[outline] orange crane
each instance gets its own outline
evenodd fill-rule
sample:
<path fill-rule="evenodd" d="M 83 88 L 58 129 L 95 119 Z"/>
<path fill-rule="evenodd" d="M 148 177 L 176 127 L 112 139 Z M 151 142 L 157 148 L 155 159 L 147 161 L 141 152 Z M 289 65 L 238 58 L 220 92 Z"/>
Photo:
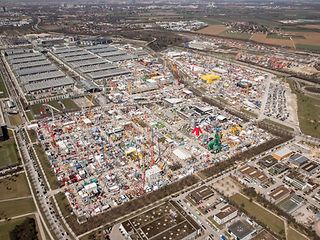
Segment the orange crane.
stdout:
<path fill-rule="evenodd" d="M 153 148 L 153 137 L 152 130 L 148 125 L 148 123 L 146 127 L 146 128 L 148 140 L 150 151 L 150 158 L 151 156 L 150 166 L 153 166 L 155 163 Z M 144 117 L 146 123 L 147 121 L 146 112 L 144 112 Z"/>
<path fill-rule="evenodd" d="M 169 60 L 168 61 L 169 64 L 168 65 L 169 69 L 173 72 L 173 74 L 177 81 L 177 85 L 180 85 L 180 75 L 176 64 Z"/>
<path fill-rule="evenodd" d="M 94 118 L 93 117 L 93 113 L 92 115 L 91 108 L 93 104 L 94 96 L 92 93 L 90 100 L 90 104 L 91 103 L 88 109 L 87 117 L 90 119 Z"/>

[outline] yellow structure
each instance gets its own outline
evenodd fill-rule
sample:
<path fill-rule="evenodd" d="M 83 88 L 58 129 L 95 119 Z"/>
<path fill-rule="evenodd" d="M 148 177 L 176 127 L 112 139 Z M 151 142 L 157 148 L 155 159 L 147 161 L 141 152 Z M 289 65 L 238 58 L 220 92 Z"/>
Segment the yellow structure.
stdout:
<path fill-rule="evenodd" d="M 213 82 L 221 79 L 221 77 L 213 73 L 208 73 L 210 74 L 205 74 L 201 76 L 201 78 L 202 80 L 207 82 L 208 84 L 212 84 Z"/>
<path fill-rule="evenodd" d="M 141 160 L 143 157 L 142 153 L 135 148 L 130 147 L 130 148 L 125 151 L 125 155 L 127 159 L 130 159 L 135 161 L 137 160 Z"/>

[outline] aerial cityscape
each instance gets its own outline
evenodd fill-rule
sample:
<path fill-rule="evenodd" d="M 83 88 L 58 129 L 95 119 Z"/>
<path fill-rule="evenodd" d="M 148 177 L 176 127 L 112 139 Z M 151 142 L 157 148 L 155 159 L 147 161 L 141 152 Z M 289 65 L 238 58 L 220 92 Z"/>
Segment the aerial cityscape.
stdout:
<path fill-rule="evenodd" d="M 236 1 L 182 0 L 92 0 L 0 0 L 0 240 L 294 240 L 320 240 L 320 2 L 316 0 L 240 0 Z"/>

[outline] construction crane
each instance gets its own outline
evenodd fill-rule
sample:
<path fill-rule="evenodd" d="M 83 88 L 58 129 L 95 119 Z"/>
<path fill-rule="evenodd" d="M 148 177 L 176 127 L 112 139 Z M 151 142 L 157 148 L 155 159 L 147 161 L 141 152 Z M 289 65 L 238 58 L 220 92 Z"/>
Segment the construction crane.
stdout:
<path fill-rule="evenodd" d="M 49 134 L 50 134 L 51 140 L 53 146 L 56 146 L 55 136 L 53 131 L 51 127 L 49 126 L 48 122 L 46 122 L 45 127 Z"/>
<path fill-rule="evenodd" d="M 94 99 L 94 95 L 92 93 L 90 100 L 90 105 L 88 109 L 87 117 L 90 119 L 94 118 L 93 117 L 93 115 L 91 111 L 91 108 L 93 104 Z"/>
<path fill-rule="evenodd" d="M 172 72 L 177 81 L 176 80 L 177 85 L 180 85 L 180 75 L 176 64 L 169 60 L 168 61 L 168 66 L 169 68 Z"/>

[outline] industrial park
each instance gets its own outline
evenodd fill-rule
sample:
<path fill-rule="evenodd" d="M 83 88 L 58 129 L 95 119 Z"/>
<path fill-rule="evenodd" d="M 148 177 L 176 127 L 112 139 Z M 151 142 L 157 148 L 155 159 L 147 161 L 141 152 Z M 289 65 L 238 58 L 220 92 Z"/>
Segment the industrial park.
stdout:
<path fill-rule="evenodd" d="M 204 239 L 221 240 L 231 239 L 248 240 L 278 239 L 295 240 L 320 239 L 320 194 L 319 71 L 320 55 L 312 48 L 290 48 L 243 38 L 247 34 L 287 35 L 280 29 L 258 23 L 222 20 L 226 32 L 220 34 L 212 33 L 223 26 L 216 25 L 209 13 L 226 9 L 224 4 L 174 5 L 158 3 L 153 7 L 148 4 L 114 4 L 58 4 L 30 5 L 10 4 L 2 8 L 1 33 L 0 92 L 0 224 L 0 239 L 53 239 L 170 240 Z M 209 14 L 205 17 L 193 17 L 203 11 Z M 94 18 L 109 22 L 94 24 Z M 116 19 L 117 14 L 123 14 L 123 20 Z M 79 20 L 81 13 L 85 13 L 83 20 Z M 63 21 L 63 32 L 58 24 Z M 34 16 L 32 6 L 38 11 Z M 266 9 L 258 4 L 256 8 Z M 234 11 L 230 16 L 236 18 Z"/>

